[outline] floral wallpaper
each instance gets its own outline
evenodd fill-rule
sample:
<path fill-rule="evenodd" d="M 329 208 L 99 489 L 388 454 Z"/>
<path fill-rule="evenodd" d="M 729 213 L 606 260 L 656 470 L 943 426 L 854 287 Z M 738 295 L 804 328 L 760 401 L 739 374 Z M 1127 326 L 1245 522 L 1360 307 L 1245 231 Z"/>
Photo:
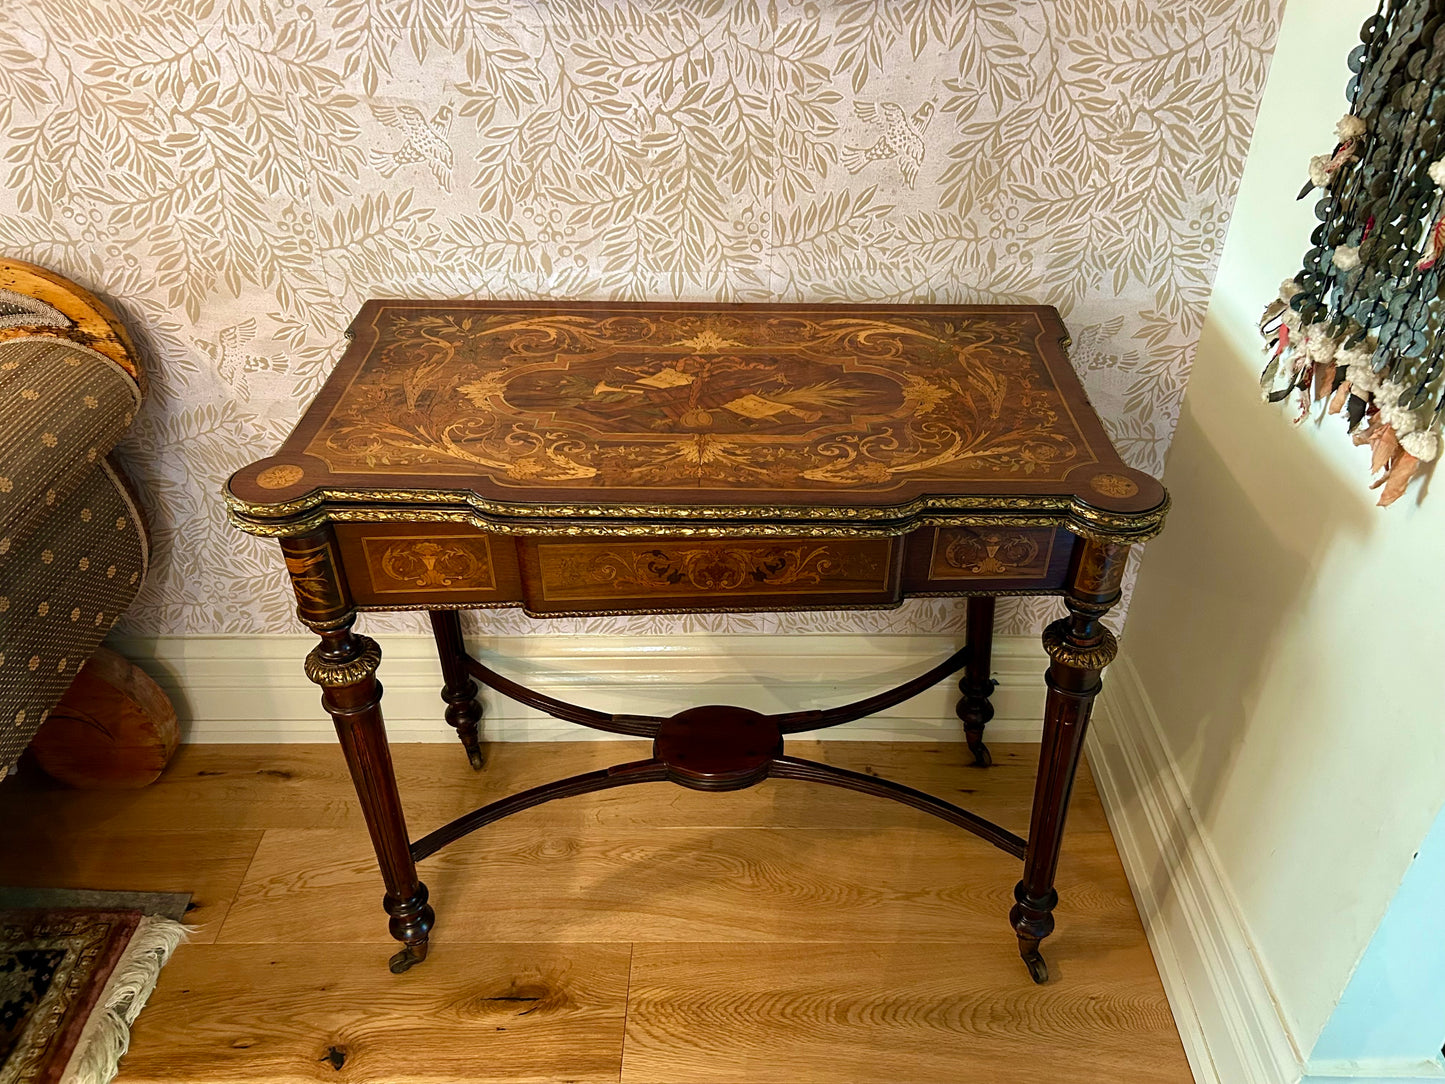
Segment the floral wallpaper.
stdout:
<path fill-rule="evenodd" d="M 0 250 L 53 267 L 113 299 L 142 344 L 153 390 L 123 455 L 145 497 L 157 541 L 154 573 L 123 627 L 134 634 L 297 631 L 276 548 L 229 529 L 218 491 L 231 470 L 272 450 L 326 377 L 362 300 L 375 296 L 1046 302 L 1058 305 L 1074 335 L 1073 361 L 1127 461 L 1158 473 L 1174 427 L 1273 42 L 1280 0 L 600 0 L 21 0 L 0 7 Z M 960 604 L 922 599 L 890 613 L 596 619 L 562 625 L 615 631 L 716 630 L 942 631 L 962 628 Z M 1005 601 L 1000 632 L 1035 630 L 1051 603 Z M 499 612 L 486 627 L 512 633 L 532 627 L 520 613 Z"/>

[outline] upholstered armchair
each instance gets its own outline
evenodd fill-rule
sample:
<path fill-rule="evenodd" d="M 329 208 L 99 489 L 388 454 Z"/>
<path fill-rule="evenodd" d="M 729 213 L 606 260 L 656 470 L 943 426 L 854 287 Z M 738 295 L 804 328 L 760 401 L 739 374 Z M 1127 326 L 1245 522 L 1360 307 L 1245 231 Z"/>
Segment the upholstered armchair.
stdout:
<path fill-rule="evenodd" d="M 148 537 L 138 504 L 109 452 L 134 420 L 145 386 L 132 343 L 113 313 L 97 298 L 58 275 L 26 263 L 0 258 L 0 776 L 15 761 L 84 663 L 138 592 L 148 566 Z"/>

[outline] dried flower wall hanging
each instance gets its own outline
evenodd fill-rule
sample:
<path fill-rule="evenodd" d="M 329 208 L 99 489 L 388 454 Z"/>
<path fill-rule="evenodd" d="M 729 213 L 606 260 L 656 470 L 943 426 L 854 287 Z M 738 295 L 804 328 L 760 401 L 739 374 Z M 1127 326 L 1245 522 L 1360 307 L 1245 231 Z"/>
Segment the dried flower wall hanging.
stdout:
<path fill-rule="evenodd" d="M 1357 445 L 1369 444 L 1381 506 L 1399 499 L 1420 467 L 1440 456 L 1445 405 L 1445 117 L 1445 0 L 1384 0 L 1361 30 L 1362 43 L 1349 55 L 1348 112 L 1336 126 L 1334 151 L 1311 158 L 1302 198 L 1316 193 L 1318 225 L 1301 271 L 1284 285 L 1261 319 L 1268 361 L 1260 380 L 1266 400 L 1273 402 L 1294 401 L 1300 422 L 1318 405 L 1328 415 L 1342 415 Z"/>

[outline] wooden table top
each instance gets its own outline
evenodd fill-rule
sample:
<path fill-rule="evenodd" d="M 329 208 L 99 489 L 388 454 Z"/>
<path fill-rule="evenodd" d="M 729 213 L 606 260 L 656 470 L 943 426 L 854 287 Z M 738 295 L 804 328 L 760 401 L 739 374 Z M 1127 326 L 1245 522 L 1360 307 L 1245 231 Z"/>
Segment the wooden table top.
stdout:
<path fill-rule="evenodd" d="M 352 341 L 319 395 L 277 454 L 237 472 L 227 487 L 233 521 L 256 534 L 296 534 L 325 519 L 405 518 L 466 519 L 492 529 L 537 533 L 665 527 L 684 533 L 727 533 L 729 523 L 763 521 L 782 532 L 817 532 L 844 525 L 871 533 L 894 533 L 927 522 L 1066 521 L 1132 542 L 1157 532 L 1168 500 L 1156 480 L 1124 465 L 1108 440 L 1064 353 L 1068 333 L 1052 307 L 415 301 L 375 300 L 366 302 L 350 329 Z"/>

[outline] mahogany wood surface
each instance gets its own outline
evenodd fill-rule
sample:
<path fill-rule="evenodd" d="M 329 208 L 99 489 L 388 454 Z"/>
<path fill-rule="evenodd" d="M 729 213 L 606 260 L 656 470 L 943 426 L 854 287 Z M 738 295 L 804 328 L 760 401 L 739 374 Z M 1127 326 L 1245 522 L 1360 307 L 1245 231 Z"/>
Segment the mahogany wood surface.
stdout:
<path fill-rule="evenodd" d="M 317 489 L 386 490 L 398 487 L 465 490 L 489 501 L 550 507 L 578 501 L 617 506 L 639 502 L 683 508 L 759 504 L 898 506 L 939 494 L 974 493 L 1073 496 L 1119 511 L 1142 511 L 1159 505 L 1164 493 L 1155 480 L 1122 464 L 1088 402 L 1062 347 L 1068 336 L 1056 310 L 1045 306 L 918 306 L 374 300 L 366 303 L 351 326 L 352 342 L 319 395 L 277 455 L 239 473 L 230 485 L 235 494 L 259 505 L 279 503 Z"/>
<path fill-rule="evenodd" d="M 759 305 L 369 301 L 356 319 L 347 352 L 279 453 L 236 472 L 228 484 L 229 515 L 240 529 L 280 539 L 301 619 L 322 638 L 305 663 L 334 719 L 381 872 L 392 936 L 404 944 L 391 963 L 400 972 L 425 959 L 435 915 L 415 863 L 501 818 L 586 794 L 664 779 L 697 790 L 740 790 L 771 778 L 819 782 L 891 799 L 968 829 L 1024 863 L 1009 921 L 1034 982 L 1049 978 L 1038 946 L 1053 931 L 1058 864 L 1067 809 L 1092 702 L 1116 646 L 1100 619 L 1116 601 L 1129 547 L 1160 530 L 1169 499 L 1157 481 L 1125 465 L 1108 441 L 1063 351 L 1068 339 L 1057 311 L 1043 306 Z M 854 705 L 768 715 L 724 705 L 690 708 L 668 718 L 604 713 L 529 690 L 468 655 L 454 610 L 518 605 L 532 615 L 894 607 L 911 593 L 968 597 L 967 643 L 952 660 Z M 791 755 L 782 735 L 840 724 L 905 699 L 962 668 L 958 714 L 977 768 L 986 768 L 994 594 L 1063 594 L 1070 616 L 1045 632 L 1049 691 L 1028 839 L 939 795 Z M 350 631 L 358 609 L 429 609 L 443 666 L 446 713 L 475 769 L 483 765 L 477 683 L 562 719 L 613 733 L 654 737 L 652 756 L 558 779 L 473 808 L 414 841 L 409 835 L 381 718 L 380 645 Z"/>

